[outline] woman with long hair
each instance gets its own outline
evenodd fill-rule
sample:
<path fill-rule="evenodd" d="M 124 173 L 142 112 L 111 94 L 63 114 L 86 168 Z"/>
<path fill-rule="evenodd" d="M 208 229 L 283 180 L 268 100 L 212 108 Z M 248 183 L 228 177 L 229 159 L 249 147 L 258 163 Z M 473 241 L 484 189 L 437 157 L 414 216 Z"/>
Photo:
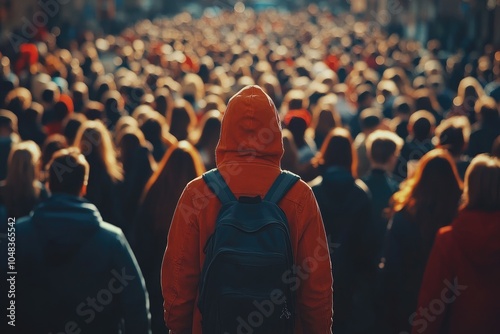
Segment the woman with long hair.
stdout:
<path fill-rule="evenodd" d="M 195 112 L 191 104 L 186 100 L 180 99 L 175 102 L 173 108 L 167 116 L 167 122 L 170 127 L 170 133 L 179 141 L 188 139 L 188 135 L 194 128 L 196 126 L 197 120 Z"/>
<path fill-rule="evenodd" d="M 8 160 L 8 167 L 6 179 L 0 183 L 0 204 L 5 210 L 2 215 L 6 222 L 7 217 L 20 217 L 28 215 L 37 204 L 48 197 L 47 191 L 39 179 L 41 153 L 37 144 L 32 141 L 25 141 L 14 145 L 10 153 Z"/>
<path fill-rule="evenodd" d="M 192 141 L 196 142 L 195 146 L 201 156 L 206 169 L 209 170 L 216 167 L 215 152 L 219 140 L 222 118 L 222 114 L 217 110 L 211 110 L 203 115 L 198 129 L 199 137 Z"/>
<path fill-rule="evenodd" d="M 477 100 L 486 95 L 481 85 L 477 79 L 469 76 L 461 80 L 458 87 L 457 95 L 453 101 L 453 106 L 449 116 L 462 115 L 467 116 L 471 124 L 475 123 L 477 119 L 474 107 Z"/>
<path fill-rule="evenodd" d="M 133 225 L 142 191 L 152 174 L 156 168 L 156 163 L 153 157 L 150 147 L 139 128 L 129 127 L 122 133 L 118 147 L 124 174 L 123 181 L 119 186 L 120 192 L 120 207 L 123 218 L 123 229 L 125 234 L 130 240 L 133 236 Z"/>
<path fill-rule="evenodd" d="M 419 163 L 413 176 L 403 183 L 401 189 L 393 195 L 391 202 L 392 218 L 389 222 L 385 250 L 380 266 L 383 270 L 384 311 L 390 312 L 390 328 L 386 329 L 387 333 L 399 333 L 410 328 L 409 318 L 415 309 L 425 267 L 437 231 L 442 227 L 450 224 L 457 214 L 462 193 L 462 184 L 453 159 L 449 152 L 443 149 L 434 149 L 423 156 Z"/>
<path fill-rule="evenodd" d="M 167 333 L 163 319 L 163 300 L 160 288 L 160 276 L 163 253 L 166 246 L 167 236 L 176 205 L 186 185 L 193 179 L 201 175 L 205 170 L 200 155 L 188 141 L 182 141 L 169 149 L 159 164 L 158 168 L 148 181 L 142 195 L 139 208 L 136 217 L 134 250 L 145 279 L 150 298 L 153 333 Z"/>
<path fill-rule="evenodd" d="M 349 131 L 343 128 L 335 128 L 329 132 L 319 152 L 313 162 L 319 169 L 321 176 L 311 182 L 312 188 L 320 208 L 327 237 L 330 243 L 337 246 L 331 250 L 332 269 L 335 277 L 335 293 L 334 306 L 335 312 L 334 333 L 351 333 L 364 330 L 370 330 L 374 320 L 370 313 L 370 301 L 366 292 L 370 290 L 369 284 L 372 276 L 369 271 L 369 258 L 364 249 L 366 233 L 369 227 L 371 219 L 371 203 L 366 185 L 356 177 L 357 165 L 357 157 Z"/>
<path fill-rule="evenodd" d="M 498 302 L 500 274 L 500 159 L 482 154 L 473 159 L 466 173 L 463 200 L 460 212 L 451 225 L 441 228 L 438 232 L 428 261 L 419 295 L 418 303 L 415 308 L 416 314 L 412 333 L 442 334 L 455 333 L 496 333 L 500 327 L 500 307 Z M 433 321 L 428 321 L 421 312 L 433 305 L 435 300 L 443 301 L 441 310 L 432 314 Z M 451 291 L 452 283 L 456 288 Z"/>
<path fill-rule="evenodd" d="M 87 121 L 80 127 L 75 139 L 74 146 L 78 147 L 90 165 L 90 173 L 85 197 L 97 207 L 104 220 L 108 222 L 121 227 L 122 223 L 119 211 L 119 201 L 117 193 L 117 186 L 123 179 L 123 174 L 121 166 L 116 159 L 114 146 L 109 132 L 101 121 Z"/>

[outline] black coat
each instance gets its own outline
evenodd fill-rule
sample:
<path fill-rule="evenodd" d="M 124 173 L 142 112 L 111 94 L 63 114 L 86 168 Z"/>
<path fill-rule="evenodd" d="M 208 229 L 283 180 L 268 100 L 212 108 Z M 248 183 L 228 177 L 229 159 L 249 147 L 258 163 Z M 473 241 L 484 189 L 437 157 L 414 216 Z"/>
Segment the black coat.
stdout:
<path fill-rule="evenodd" d="M 334 332 L 339 334 L 360 332 L 369 328 L 374 321 L 373 314 L 371 293 L 372 289 L 371 285 L 373 274 L 369 272 L 369 264 L 370 258 L 363 249 L 366 242 L 366 232 L 371 222 L 371 200 L 366 186 L 362 181 L 354 179 L 347 170 L 336 167 L 332 167 L 322 173 L 322 182 L 312 187 L 321 211 L 326 233 L 329 241 L 334 279 L 334 308 L 335 312 L 334 319 Z"/>

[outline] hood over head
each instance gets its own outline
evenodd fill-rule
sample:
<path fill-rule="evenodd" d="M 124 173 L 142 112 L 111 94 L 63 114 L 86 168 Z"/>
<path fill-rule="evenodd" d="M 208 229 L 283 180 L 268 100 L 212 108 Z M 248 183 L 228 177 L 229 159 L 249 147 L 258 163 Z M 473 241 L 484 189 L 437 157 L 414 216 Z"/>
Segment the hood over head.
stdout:
<path fill-rule="evenodd" d="M 237 93 L 230 99 L 225 113 L 223 117 L 219 142 L 216 151 L 216 161 L 218 167 L 225 163 L 230 163 L 247 161 L 250 162 L 256 160 L 273 165 L 280 166 L 280 162 L 283 154 L 283 145 L 280 121 L 278 112 L 271 98 L 258 86 L 252 85 L 244 88 Z"/>
<path fill-rule="evenodd" d="M 500 211 L 487 212 L 462 210 L 453 224 L 453 232 L 463 253 L 472 263 L 482 266 L 500 265 Z"/>

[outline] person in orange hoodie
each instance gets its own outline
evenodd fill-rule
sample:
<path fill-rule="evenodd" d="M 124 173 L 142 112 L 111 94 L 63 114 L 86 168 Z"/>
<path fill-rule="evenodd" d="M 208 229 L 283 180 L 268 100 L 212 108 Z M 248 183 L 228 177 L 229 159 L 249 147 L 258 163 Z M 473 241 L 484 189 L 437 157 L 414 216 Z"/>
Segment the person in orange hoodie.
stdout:
<path fill-rule="evenodd" d="M 279 116 L 274 104 L 267 94 L 258 86 L 247 86 L 233 96 L 229 103 L 222 122 L 220 139 L 216 151 L 216 163 L 219 171 L 235 196 L 264 196 L 281 172 L 280 163 L 283 153 L 283 143 Z M 210 235 L 214 232 L 216 220 L 221 204 L 202 179 L 198 177 L 187 185 L 179 201 L 172 221 L 162 266 L 162 291 L 164 299 L 165 322 L 171 333 L 178 334 L 191 333 L 198 334 L 202 333 L 201 324 L 202 317 L 197 306 L 199 282 L 205 257 L 203 249 Z M 295 265 L 298 269 L 295 284 L 297 301 L 295 333 L 331 333 L 333 309 L 332 277 L 329 250 L 320 212 L 311 188 L 305 182 L 299 181 L 290 190 L 279 203 L 288 220 Z"/>
<path fill-rule="evenodd" d="M 441 334 L 498 333 L 500 328 L 500 285 L 500 194 L 500 159 L 483 154 L 473 159 L 466 173 L 464 200 L 463 208 L 451 226 L 442 227 L 437 234 L 433 248 L 428 261 L 420 292 L 417 310 L 410 318 L 412 325 L 412 334 Z"/>

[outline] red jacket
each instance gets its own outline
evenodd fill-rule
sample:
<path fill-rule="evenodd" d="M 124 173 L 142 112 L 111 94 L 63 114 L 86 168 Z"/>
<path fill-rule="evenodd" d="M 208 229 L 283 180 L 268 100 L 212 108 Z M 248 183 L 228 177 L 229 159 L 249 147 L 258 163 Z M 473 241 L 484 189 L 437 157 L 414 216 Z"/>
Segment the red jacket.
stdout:
<path fill-rule="evenodd" d="M 235 196 L 264 196 L 280 172 L 280 161 L 283 154 L 283 144 L 278 114 L 272 100 L 257 86 L 251 86 L 243 89 L 230 100 L 222 122 L 221 135 L 216 152 L 217 167 L 222 174 Z M 203 247 L 214 230 L 216 218 L 221 206 L 220 202 L 211 192 L 201 178 L 197 178 L 187 185 L 178 203 L 169 232 L 162 268 L 162 288 L 164 300 L 165 321 L 172 333 L 201 333 L 201 315 L 197 306 L 199 280 L 204 261 Z M 301 181 L 296 183 L 279 204 L 286 214 L 290 228 L 292 246 L 294 251 L 295 264 L 308 270 L 301 280 L 297 293 L 297 314 L 296 333 L 331 333 L 332 319 L 332 280 L 330 259 L 322 220 L 315 198 L 309 186 Z"/>
<path fill-rule="evenodd" d="M 456 334 L 485 333 L 500 333 L 500 211 L 490 212 L 469 211 L 463 210 L 452 225 L 440 229 L 436 237 L 434 246 L 429 258 L 420 292 L 417 313 L 410 318 L 413 326 L 412 334 L 450 333 Z"/>

